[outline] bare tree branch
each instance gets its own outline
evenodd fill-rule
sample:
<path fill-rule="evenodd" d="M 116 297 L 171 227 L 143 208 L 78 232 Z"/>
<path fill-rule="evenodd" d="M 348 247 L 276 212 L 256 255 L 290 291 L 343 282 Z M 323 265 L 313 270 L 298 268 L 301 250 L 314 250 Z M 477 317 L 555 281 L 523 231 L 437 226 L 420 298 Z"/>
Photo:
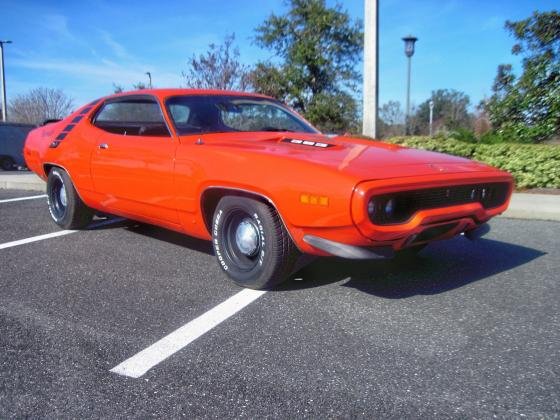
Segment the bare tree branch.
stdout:
<path fill-rule="evenodd" d="M 194 55 L 188 60 L 188 70 L 183 72 L 182 74 L 186 87 L 191 88 L 210 89 L 229 90 L 247 90 L 249 87 L 249 77 L 250 67 L 244 65 L 239 62 L 240 53 L 238 48 L 232 47 L 236 36 L 233 34 L 226 36 L 223 44 L 219 45 L 214 44 L 210 44 L 208 50 L 205 54 L 201 54 L 198 58 Z"/>
<path fill-rule="evenodd" d="M 48 119 L 59 119 L 63 118 L 69 114 L 73 107 L 73 99 L 69 97 L 60 89 L 52 89 L 44 87 L 41 87 L 30 90 L 27 94 L 18 95 L 11 100 L 9 104 L 9 113 L 10 121 L 37 125 Z"/>

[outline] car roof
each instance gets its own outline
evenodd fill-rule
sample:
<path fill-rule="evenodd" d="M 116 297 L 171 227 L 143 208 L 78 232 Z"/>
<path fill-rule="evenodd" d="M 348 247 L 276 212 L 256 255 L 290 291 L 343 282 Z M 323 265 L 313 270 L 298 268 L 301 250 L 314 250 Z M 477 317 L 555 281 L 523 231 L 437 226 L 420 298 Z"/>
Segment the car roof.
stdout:
<path fill-rule="evenodd" d="M 171 88 L 160 88 L 156 89 L 145 89 L 122 92 L 108 96 L 102 99 L 117 98 L 122 96 L 135 95 L 152 95 L 164 98 L 172 96 L 189 95 L 216 95 L 239 96 L 258 97 L 270 99 L 274 99 L 272 97 L 256 93 L 226 90 L 204 89 Z"/>

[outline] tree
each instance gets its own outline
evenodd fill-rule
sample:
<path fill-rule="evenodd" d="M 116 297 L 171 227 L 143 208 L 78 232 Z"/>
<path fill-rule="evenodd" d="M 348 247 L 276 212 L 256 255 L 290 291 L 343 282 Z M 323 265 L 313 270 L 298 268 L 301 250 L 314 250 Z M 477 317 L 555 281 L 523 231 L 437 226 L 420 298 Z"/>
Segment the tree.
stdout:
<path fill-rule="evenodd" d="M 62 90 L 43 87 L 31 89 L 28 93 L 15 96 L 9 103 L 9 116 L 11 121 L 16 122 L 38 125 L 49 119 L 62 119 L 70 113 L 73 107 L 73 100 L 65 94 Z"/>
<path fill-rule="evenodd" d="M 498 66 L 497 74 L 492 89 L 493 95 L 481 105 L 489 116 L 493 127 L 502 137 L 527 142 L 538 142 L 560 134 L 560 14 L 557 10 L 548 12 L 534 12 L 531 17 L 517 22 L 506 21 L 505 28 L 513 35 L 517 42 L 512 46 L 512 54 L 522 56 L 522 74 L 518 77 L 513 73 L 511 64 L 504 64 Z"/>
<path fill-rule="evenodd" d="M 113 93 L 118 94 L 124 92 L 124 89 L 122 85 L 117 84 L 113 82 Z"/>
<path fill-rule="evenodd" d="M 313 96 L 308 105 L 305 116 L 310 122 L 314 122 L 324 133 L 336 133 L 355 132 L 361 129 L 357 119 L 357 107 L 356 102 L 352 96 L 343 91 L 332 93 L 319 93 Z"/>
<path fill-rule="evenodd" d="M 290 102 L 290 92 L 295 89 L 290 81 L 283 72 L 283 69 L 268 63 L 258 62 L 250 74 L 249 78 L 251 86 L 259 93 L 277 98 L 286 102 Z M 294 102 L 290 104 L 295 107 L 297 107 L 301 112 L 301 107 L 294 106 Z"/>
<path fill-rule="evenodd" d="M 413 117 L 412 132 L 416 134 L 427 134 L 429 131 L 429 117 L 430 109 L 429 104 L 431 99 L 434 105 L 433 112 L 433 123 L 434 131 L 439 130 L 451 130 L 472 129 L 473 116 L 469 113 L 470 97 L 463 92 L 452 89 L 440 89 L 432 92 L 431 97 L 419 105 Z"/>
<path fill-rule="evenodd" d="M 148 89 L 147 85 L 143 82 L 139 81 L 139 82 L 132 84 L 132 90 L 139 90 Z M 123 93 L 125 90 L 123 86 L 119 84 L 117 84 L 113 82 L 113 93 L 117 94 L 119 93 Z"/>
<path fill-rule="evenodd" d="M 146 84 L 143 82 L 138 82 L 132 85 L 132 86 L 134 90 L 141 90 L 146 89 L 148 88 Z"/>
<path fill-rule="evenodd" d="M 239 90 L 243 91 L 247 89 L 249 84 L 248 76 L 250 72 L 249 66 L 243 65 L 239 60 L 240 54 L 239 49 L 233 47 L 235 38 L 235 33 L 226 36 L 222 45 L 210 44 L 207 52 L 198 56 L 198 58 L 194 55 L 189 59 L 187 71 L 182 73 L 183 78 L 187 87 L 192 88 L 230 90 Z"/>
<path fill-rule="evenodd" d="M 356 127 L 357 115 L 357 106 L 352 95 L 356 90 L 356 80 L 360 79 L 355 67 L 361 56 L 363 41 L 362 25 L 360 21 L 353 22 L 341 6 L 327 7 L 325 0 L 289 0 L 288 4 L 290 8 L 285 15 L 279 16 L 273 14 L 257 29 L 256 44 L 275 53 L 280 63 L 258 63 L 251 75 L 251 83 L 257 91 L 277 97 L 287 103 L 306 116 L 310 121 L 325 131 L 333 131 L 342 132 Z"/>
<path fill-rule="evenodd" d="M 381 106 L 379 110 L 378 127 L 378 138 L 387 138 L 404 134 L 404 124 L 405 116 L 401 106 L 400 102 L 391 100 Z"/>

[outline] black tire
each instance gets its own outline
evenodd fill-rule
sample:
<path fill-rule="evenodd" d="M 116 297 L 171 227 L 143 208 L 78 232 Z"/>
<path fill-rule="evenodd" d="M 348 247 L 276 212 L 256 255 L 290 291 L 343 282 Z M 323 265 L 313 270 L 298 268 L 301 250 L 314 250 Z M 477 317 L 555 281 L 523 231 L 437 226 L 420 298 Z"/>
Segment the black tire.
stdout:
<path fill-rule="evenodd" d="M 408 260 L 416 258 L 421 251 L 425 248 L 426 248 L 428 244 L 422 244 L 418 245 L 407 248 L 397 251 L 395 257 L 402 260 Z"/>
<path fill-rule="evenodd" d="M 220 200 L 214 213 L 212 228 L 212 241 L 216 257 L 221 268 L 234 282 L 240 286 L 253 289 L 268 289 L 286 280 L 292 272 L 299 253 L 284 226 L 278 214 L 271 206 L 254 199 L 236 196 L 226 196 Z"/>
<path fill-rule="evenodd" d="M 0 158 L 0 168 L 5 171 L 9 171 L 14 169 L 15 168 L 15 164 L 14 160 L 10 157 L 9 156 L 5 156 L 5 157 Z"/>
<path fill-rule="evenodd" d="M 78 229 L 85 228 L 91 221 L 94 215 L 93 211 L 82 202 L 76 191 L 68 174 L 63 169 L 54 167 L 49 173 L 47 183 L 47 199 L 49 211 L 52 218 L 59 226 L 65 229 Z"/>

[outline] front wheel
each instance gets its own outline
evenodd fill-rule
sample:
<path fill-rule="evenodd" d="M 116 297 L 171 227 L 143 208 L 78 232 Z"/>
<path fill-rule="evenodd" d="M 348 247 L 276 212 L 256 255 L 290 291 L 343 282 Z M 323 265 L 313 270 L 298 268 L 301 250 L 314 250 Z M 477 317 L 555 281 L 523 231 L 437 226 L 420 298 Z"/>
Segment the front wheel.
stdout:
<path fill-rule="evenodd" d="M 226 196 L 219 201 L 214 214 L 212 229 L 212 240 L 215 253 L 221 268 L 234 282 L 243 287 L 255 289 L 268 289 L 284 281 L 292 272 L 299 253 L 291 239 L 276 211 L 267 204 L 250 198 L 234 196 Z"/>
<path fill-rule="evenodd" d="M 77 193 L 68 174 L 60 168 L 53 168 L 49 173 L 47 181 L 47 199 L 49 211 L 52 218 L 59 226 L 65 229 L 78 229 L 86 227 L 91 221 L 93 217 L 93 211 L 84 204 Z"/>

